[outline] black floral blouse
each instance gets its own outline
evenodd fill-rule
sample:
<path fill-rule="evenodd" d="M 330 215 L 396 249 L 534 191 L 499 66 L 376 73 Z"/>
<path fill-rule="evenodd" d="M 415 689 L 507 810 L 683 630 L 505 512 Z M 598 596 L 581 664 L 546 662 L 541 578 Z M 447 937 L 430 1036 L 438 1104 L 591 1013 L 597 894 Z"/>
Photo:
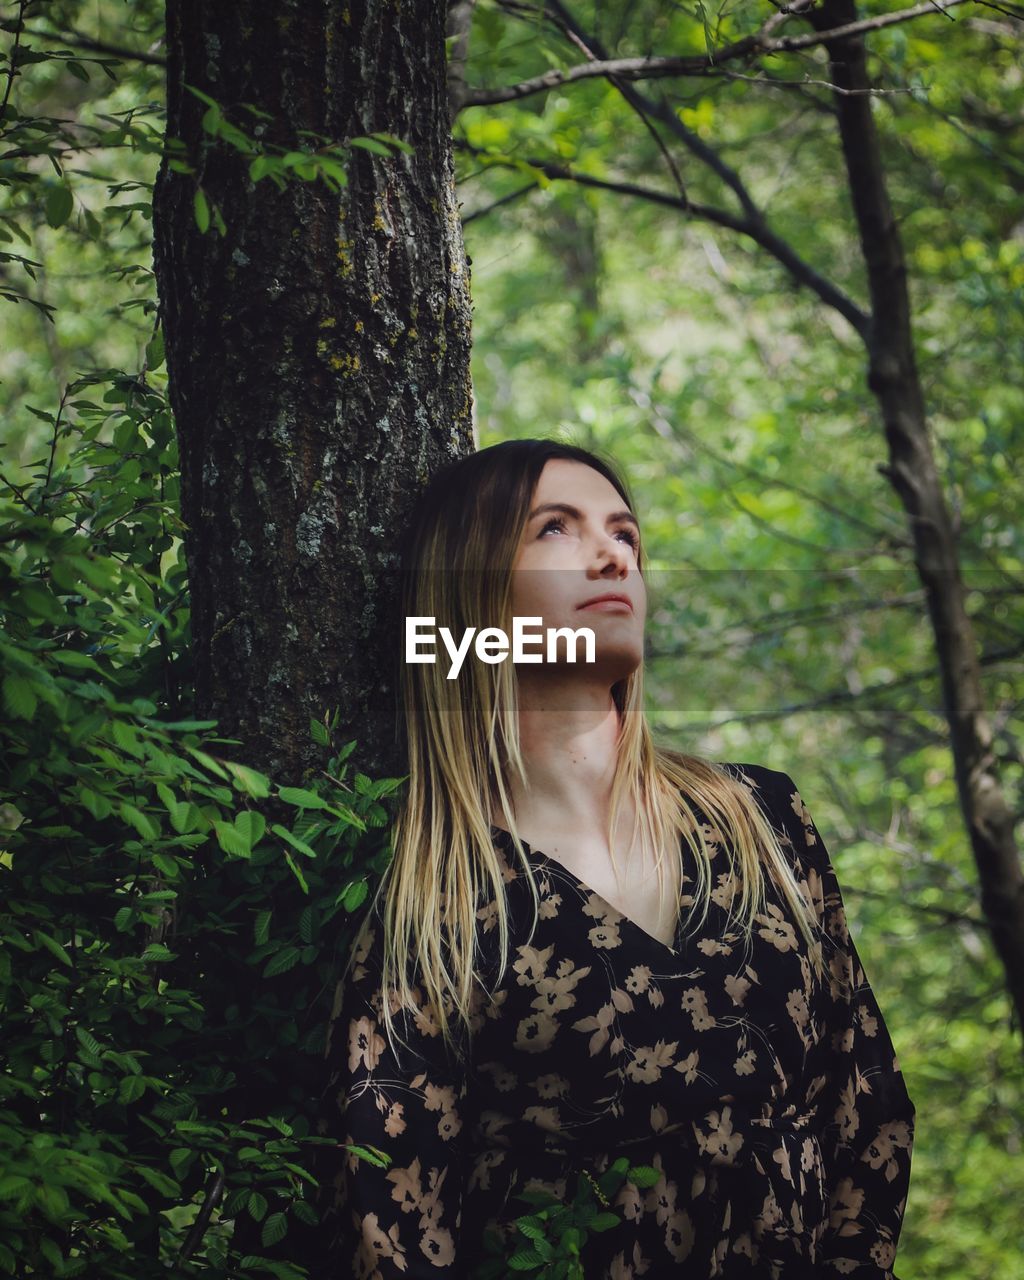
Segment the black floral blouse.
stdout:
<path fill-rule="evenodd" d="M 706 824 L 715 889 L 705 929 L 685 939 L 682 924 L 670 948 L 623 915 L 558 862 L 526 845 L 540 893 L 540 919 L 527 946 L 533 903 L 507 831 L 491 828 L 504 862 L 514 931 L 509 965 L 499 989 L 476 992 L 471 1060 L 461 1067 L 448 1060 L 437 1025 L 425 1016 L 395 1018 L 418 1058 L 393 1057 L 380 1024 L 379 916 L 363 939 L 347 984 L 339 986 L 328 1049 L 329 1081 L 320 1129 L 341 1143 L 388 1152 L 386 1169 L 343 1149 L 328 1148 L 328 1251 L 323 1276 L 378 1280 L 523 1274 L 485 1260 L 495 1248 L 506 1258 L 530 1245 L 513 1223 L 535 1210 L 534 1191 L 571 1201 L 584 1173 L 597 1180 L 619 1156 L 657 1171 L 649 1186 L 625 1180 L 608 1200 L 606 1229 L 587 1235 L 578 1252 L 585 1280 L 625 1280 L 629 1277 L 867 1277 L 890 1280 L 909 1184 L 915 1113 L 886 1027 L 849 933 L 839 886 L 825 847 L 790 776 L 760 766 L 729 764 L 724 767 L 751 790 L 773 822 L 825 930 L 826 977 L 815 977 L 805 943 L 772 881 L 747 954 L 738 930 L 725 931 L 725 910 L 739 887 L 712 825 Z M 484 944 L 498 935 L 494 901 L 477 912 Z M 696 867 L 688 866 L 684 888 L 696 884 Z"/>

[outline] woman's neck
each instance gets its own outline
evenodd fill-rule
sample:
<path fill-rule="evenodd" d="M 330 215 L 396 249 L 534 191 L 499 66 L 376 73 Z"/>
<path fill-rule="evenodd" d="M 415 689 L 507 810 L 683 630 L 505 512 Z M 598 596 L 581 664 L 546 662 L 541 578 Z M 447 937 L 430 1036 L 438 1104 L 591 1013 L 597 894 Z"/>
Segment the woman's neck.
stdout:
<path fill-rule="evenodd" d="M 519 716 L 520 749 L 526 774 L 526 787 L 514 775 L 506 779 L 517 824 L 544 827 L 555 823 L 559 828 L 600 830 L 606 822 L 617 758 L 620 717 L 608 690 L 604 690 L 604 701 L 584 697 L 572 706 L 521 706 Z M 507 816 L 495 810 L 492 818 L 498 825 L 507 826 Z"/>

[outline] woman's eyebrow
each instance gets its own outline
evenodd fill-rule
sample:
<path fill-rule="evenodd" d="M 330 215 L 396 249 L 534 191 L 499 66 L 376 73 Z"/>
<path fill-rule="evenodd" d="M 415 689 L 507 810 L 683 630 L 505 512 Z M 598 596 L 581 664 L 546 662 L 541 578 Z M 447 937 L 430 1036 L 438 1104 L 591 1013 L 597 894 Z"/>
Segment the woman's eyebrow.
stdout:
<path fill-rule="evenodd" d="M 543 504 L 534 509 L 527 518 L 531 521 L 538 516 L 550 512 L 560 512 L 577 519 L 581 518 L 581 511 L 570 504 L 556 502 Z M 630 510 L 622 510 L 607 516 L 606 524 L 618 521 L 625 521 L 632 524 L 639 530 L 639 522 Z"/>

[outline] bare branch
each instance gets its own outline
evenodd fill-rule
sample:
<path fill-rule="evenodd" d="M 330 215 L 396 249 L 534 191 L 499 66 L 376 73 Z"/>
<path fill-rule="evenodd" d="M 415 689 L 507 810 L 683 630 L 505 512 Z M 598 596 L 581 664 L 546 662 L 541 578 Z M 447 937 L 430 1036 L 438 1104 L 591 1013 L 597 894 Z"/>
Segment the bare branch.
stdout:
<path fill-rule="evenodd" d="M 799 36 L 772 36 L 780 20 L 801 14 L 810 5 L 802 4 L 773 15 L 756 33 L 705 55 L 603 59 L 585 62 L 566 69 L 554 68 L 540 75 L 506 87 L 467 93 L 462 106 L 490 105 L 523 98 L 583 79 L 614 76 L 629 81 L 673 77 L 717 75 L 720 67 L 727 62 L 806 49 L 825 43 L 825 36 L 818 31 Z M 927 0 L 910 8 L 849 23 L 833 32 L 829 40 L 841 39 L 877 30 L 935 13 L 945 14 L 949 10 L 964 3 L 977 3 L 981 0 Z"/>
<path fill-rule="evenodd" d="M 473 221 L 486 216 L 495 210 L 518 199 L 537 188 L 539 184 L 535 182 L 531 182 L 507 194 L 478 209 L 472 211 L 462 216 L 461 221 L 463 226 Z"/>

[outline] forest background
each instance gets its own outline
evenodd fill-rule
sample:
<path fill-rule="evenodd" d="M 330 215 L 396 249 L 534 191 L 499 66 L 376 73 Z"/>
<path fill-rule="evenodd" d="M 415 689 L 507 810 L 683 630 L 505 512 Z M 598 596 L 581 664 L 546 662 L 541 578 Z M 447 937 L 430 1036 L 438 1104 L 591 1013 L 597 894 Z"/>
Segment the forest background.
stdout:
<path fill-rule="evenodd" d="M 647 652 L 652 723 L 666 742 L 718 759 L 761 762 L 791 773 L 830 845 L 866 969 L 883 1007 L 918 1114 L 912 1186 L 898 1263 L 902 1279 L 1010 1280 L 1020 1274 L 1019 1205 L 1024 1201 L 1022 1032 L 990 932 L 957 783 L 935 643 L 856 323 L 869 291 L 821 46 L 655 83 L 677 131 L 639 107 L 626 79 L 559 75 L 586 59 L 565 11 L 480 0 L 450 41 L 456 191 L 472 273 L 473 445 L 551 434 L 606 451 L 624 468 L 641 515 L 654 589 Z M 238 1088 L 228 1060 L 236 1033 L 259 1046 L 260 1026 L 202 986 L 216 940 L 186 936 L 189 915 L 225 922 L 236 893 L 251 911 L 249 973 L 284 984 L 330 971 L 338 936 L 381 863 L 390 780 L 363 758 L 343 711 L 310 717 L 310 742 L 330 760 L 276 786 L 276 823 L 259 815 L 271 785 L 240 733 L 227 751 L 195 706 L 176 445 L 153 263 L 152 204 L 165 127 L 165 18 L 158 4 L 100 1 L 0 6 L 0 447 L 4 773 L 0 777 L 3 1034 L 0 1062 L 0 1269 L 9 1274 L 98 1274 L 194 1273 L 291 1275 L 288 1241 L 311 1219 L 297 1114 L 246 1127 L 214 1105 Z M 1024 9 L 972 3 L 878 26 L 868 34 L 871 104 L 907 265 L 917 359 L 940 481 L 952 514 L 992 738 L 991 765 L 1016 830 L 1022 815 L 1022 353 L 1024 349 Z M 579 5 L 577 21 L 619 59 L 660 53 L 700 58 L 767 20 L 778 6 L 649 5 Z M 331 182 L 331 165 L 294 156 L 255 175 L 253 201 L 275 181 Z M 188 211 L 201 232 L 217 235 L 223 213 L 197 184 Z M 747 199 L 790 253 L 737 227 Z M 368 165 L 401 152 L 383 136 L 357 142 Z M 185 1043 L 210 1053 L 187 1079 L 174 1075 Z M 242 149 L 211 102 L 203 128 Z M 494 91 L 548 73 L 551 84 L 516 96 Z M 318 1019 L 287 1033 L 315 1054 Z M 257 1232 L 244 1259 L 230 1242 L 237 1223 Z M 883 19 L 901 6 L 880 0 L 858 16 Z"/>

